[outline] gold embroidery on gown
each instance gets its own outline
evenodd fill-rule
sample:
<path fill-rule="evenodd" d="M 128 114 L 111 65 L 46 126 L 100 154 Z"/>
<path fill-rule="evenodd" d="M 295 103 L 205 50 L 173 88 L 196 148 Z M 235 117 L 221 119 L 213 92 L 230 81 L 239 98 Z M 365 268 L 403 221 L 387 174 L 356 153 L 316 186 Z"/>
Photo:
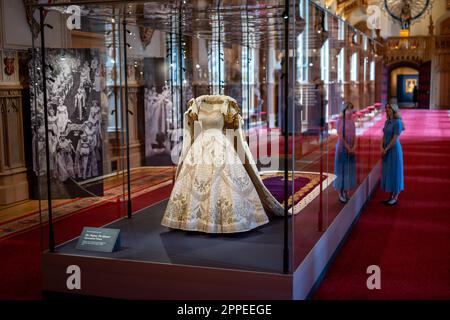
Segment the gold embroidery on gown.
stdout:
<path fill-rule="evenodd" d="M 170 228 L 211 233 L 230 233 L 247 231 L 268 223 L 268 218 L 264 209 L 279 215 L 283 213 L 283 209 L 262 183 L 252 156 L 245 140 L 242 130 L 242 118 L 235 100 L 226 96 L 203 96 L 190 100 L 188 111 L 184 114 L 185 133 L 181 155 L 176 174 L 176 180 L 161 224 Z M 237 141 L 236 146 L 225 135 L 225 128 L 237 129 Z M 245 157 L 245 164 L 241 161 L 236 151 L 236 147 L 244 151 Z"/>

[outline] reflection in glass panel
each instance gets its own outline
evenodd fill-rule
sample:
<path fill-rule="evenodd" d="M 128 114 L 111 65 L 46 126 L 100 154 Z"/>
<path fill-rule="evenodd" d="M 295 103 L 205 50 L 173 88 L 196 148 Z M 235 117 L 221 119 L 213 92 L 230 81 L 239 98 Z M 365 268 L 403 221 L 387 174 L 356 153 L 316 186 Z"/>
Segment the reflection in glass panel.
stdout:
<path fill-rule="evenodd" d="M 350 65 L 350 81 L 354 81 L 354 82 L 358 81 L 358 52 L 354 52 L 351 56 Z"/>

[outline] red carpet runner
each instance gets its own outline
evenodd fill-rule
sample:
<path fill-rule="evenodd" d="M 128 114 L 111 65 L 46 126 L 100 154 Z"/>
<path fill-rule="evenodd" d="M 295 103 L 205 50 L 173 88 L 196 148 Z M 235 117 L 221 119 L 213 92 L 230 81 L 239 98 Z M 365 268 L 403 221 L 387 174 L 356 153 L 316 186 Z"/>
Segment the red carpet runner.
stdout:
<path fill-rule="evenodd" d="M 448 111 L 404 110 L 402 113 L 406 128 L 401 137 L 404 155 L 405 173 L 405 190 L 400 196 L 397 207 L 387 207 L 379 202 L 387 196 L 378 190 L 362 214 L 357 224 L 333 263 L 313 299 L 450 299 L 450 293 L 450 157 L 450 119 Z M 366 284 L 367 277 L 366 270 L 369 265 L 378 265 L 381 269 L 381 290 L 368 290 Z"/>

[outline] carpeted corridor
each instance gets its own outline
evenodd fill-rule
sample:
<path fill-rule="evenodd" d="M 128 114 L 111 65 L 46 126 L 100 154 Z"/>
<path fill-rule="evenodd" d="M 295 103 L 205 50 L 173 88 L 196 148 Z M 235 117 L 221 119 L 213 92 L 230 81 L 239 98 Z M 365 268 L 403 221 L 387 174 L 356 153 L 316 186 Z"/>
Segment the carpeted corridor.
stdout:
<path fill-rule="evenodd" d="M 398 205 L 392 208 L 379 202 L 388 196 L 378 190 L 361 215 L 359 220 L 325 276 L 313 299 L 450 299 L 450 293 L 450 117 L 448 111 L 410 110 L 401 110 L 406 129 L 400 136 L 404 154 L 405 176 L 405 191 L 400 195 Z M 367 290 L 366 281 L 369 276 L 366 272 L 368 265 L 378 265 L 381 269 L 381 290 Z"/>

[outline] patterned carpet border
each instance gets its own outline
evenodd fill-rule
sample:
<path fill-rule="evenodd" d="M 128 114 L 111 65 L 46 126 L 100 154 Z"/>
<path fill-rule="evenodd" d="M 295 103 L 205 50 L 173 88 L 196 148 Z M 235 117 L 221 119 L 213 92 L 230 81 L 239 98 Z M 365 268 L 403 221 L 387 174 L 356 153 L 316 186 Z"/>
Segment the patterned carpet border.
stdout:
<path fill-rule="evenodd" d="M 321 178 L 320 173 L 312 172 L 298 171 L 294 171 L 294 179 L 301 178 L 306 178 L 311 181 L 291 195 L 288 200 L 288 204 L 291 208 L 287 211 L 292 215 L 292 203 L 294 203 L 294 214 L 297 214 L 312 202 L 320 193 L 321 185 L 324 191 L 336 178 L 335 174 L 327 173 L 323 173 L 322 183 L 320 183 Z M 284 171 L 264 171 L 260 173 L 262 180 L 272 177 L 280 177 L 284 178 Z M 292 181 L 292 172 L 289 172 L 289 180 Z M 284 202 L 280 204 L 284 206 Z"/>

